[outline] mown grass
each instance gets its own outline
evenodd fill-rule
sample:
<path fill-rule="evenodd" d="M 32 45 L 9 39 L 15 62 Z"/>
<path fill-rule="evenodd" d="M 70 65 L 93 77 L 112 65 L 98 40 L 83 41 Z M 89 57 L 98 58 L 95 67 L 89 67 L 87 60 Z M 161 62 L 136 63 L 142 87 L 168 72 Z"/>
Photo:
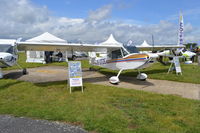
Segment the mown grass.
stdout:
<path fill-rule="evenodd" d="M 141 72 L 143 72 L 147 74 L 148 76 L 148 78 L 153 79 L 167 80 L 174 81 L 182 82 L 193 83 L 200 84 L 200 66 L 191 64 L 192 65 L 181 63 L 182 75 L 178 74 L 177 76 L 175 71 L 171 72 L 168 75 L 167 73 L 170 66 L 170 64 L 166 65 L 162 65 L 161 63 L 154 63 L 153 65 L 147 68 L 141 70 Z M 100 73 L 101 73 L 109 75 L 117 75 L 118 71 L 115 71 L 103 68 L 97 67 L 95 65 L 94 69 L 98 69 Z M 136 70 L 126 70 L 121 73 L 122 76 L 129 76 L 136 77 L 138 73 L 138 71 Z"/>
<path fill-rule="evenodd" d="M 66 122 L 81 126 L 85 129 L 89 131 L 104 133 L 157 133 L 199 133 L 200 129 L 200 101 L 190 100 L 170 95 L 162 95 L 139 91 L 119 88 L 85 83 L 84 86 L 84 92 L 83 94 L 79 88 L 73 90 L 73 94 L 69 94 L 66 81 L 47 83 L 32 84 L 32 83 L 7 79 L 0 79 L 0 114 L 9 114 L 17 116 L 24 116 L 41 119 Z"/>

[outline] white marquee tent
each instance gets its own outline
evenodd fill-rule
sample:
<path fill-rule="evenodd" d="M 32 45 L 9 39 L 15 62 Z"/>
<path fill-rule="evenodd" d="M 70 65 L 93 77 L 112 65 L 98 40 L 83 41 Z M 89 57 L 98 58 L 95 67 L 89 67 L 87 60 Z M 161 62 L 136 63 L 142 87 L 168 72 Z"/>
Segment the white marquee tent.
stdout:
<path fill-rule="evenodd" d="M 116 40 L 113 36 L 114 35 L 110 34 L 109 38 L 105 41 L 99 44 L 102 45 L 123 45 L 123 44 L 117 41 Z"/>
<path fill-rule="evenodd" d="M 147 43 L 145 39 L 144 42 L 139 46 L 142 47 L 153 47 Z"/>
<path fill-rule="evenodd" d="M 139 49 L 140 53 L 145 53 L 150 50 L 149 49 L 149 48 L 153 48 L 153 46 L 149 45 L 146 41 L 145 39 L 144 42 L 140 45 L 135 46 Z"/>
<path fill-rule="evenodd" d="M 34 42 L 43 43 L 41 42 L 45 43 L 46 42 L 54 44 L 59 43 L 66 43 L 68 42 L 51 34 L 47 32 L 44 33 L 36 37 L 26 40 L 26 42 Z M 27 58 L 26 62 L 33 62 L 42 63 L 46 63 L 45 60 L 45 52 L 43 51 L 27 51 Z M 63 55 L 63 57 L 66 57 L 66 55 Z"/>
<path fill-rule="evenodd" d="M 117 41 L 111 33 L 110 35 L 106 41 L 99 43 L 99 45 L 116 45 L 118 46 L 121 45 L 119 46 L 123 45 L 123 44 Z M 107 49 L 105 48 L 106 49 L 101 49 L 97 50 L 100 52 L 97 52 L 101 55 L 99 56 L 104 56 L 102 57 L 107 56 Z M 94 56 L 96 56 L 96 52 L 91 52 L 89 53 L 91 57 Z"/>

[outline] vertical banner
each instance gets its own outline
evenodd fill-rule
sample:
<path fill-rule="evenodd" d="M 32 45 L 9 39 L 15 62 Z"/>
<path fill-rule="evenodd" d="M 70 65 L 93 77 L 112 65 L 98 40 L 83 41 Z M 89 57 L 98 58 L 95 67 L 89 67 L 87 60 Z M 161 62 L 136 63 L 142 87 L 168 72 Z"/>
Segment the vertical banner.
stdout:
<path fill-rule="evenodd" d="M 82 87 L 82 93 L 83 91 L 83 86 L 82 79 L 82 75 L 81 62 L 79 61 L 69 61 L 68 64 L 69 78 L 70 92 L 71 94 L 71 87 L 80 87 L 78 86 Z"/>
<path fill-rule="evenodd" d="M 184 34 L 183 36 L 184 28 L 183 16 L 181 12 L 179 22 L 179 26 L 178 39 L 178 45 L 181 46 L 183 45 L 183 38 Z"/>

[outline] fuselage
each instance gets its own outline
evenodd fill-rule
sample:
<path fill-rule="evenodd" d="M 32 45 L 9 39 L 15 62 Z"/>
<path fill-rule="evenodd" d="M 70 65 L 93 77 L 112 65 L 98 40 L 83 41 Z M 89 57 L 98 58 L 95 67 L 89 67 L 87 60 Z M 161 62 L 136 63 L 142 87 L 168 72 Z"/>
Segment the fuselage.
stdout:
<path fill-rule="evenodd" d="M 8 67 L 15 65 L 17 60 L 17 56 L 10 53 L 2 52 L 0 52 L 0 66 L 1 68 Z"/>
<path fill-rule="evenodd" d="M 1 39 L 0 40 L 0 68 L 9 67 L 15 65 L 18 57 L 17 52 L 17 50 L 15 42 L 17 40 Z"/>
<path fill-rule="evenodd" d="M 129 54 L 121 58 L 114 59 L 110 59 L 106 57 L 97 57 L 92 61 L 92 65 L 95 65 L 110 69 L 115 70 L 119 70 L 124 69 L 122 70 L 134 69 L 138 69 L 146 67 L 152 60 L 153 62 L 153 59 L 159 57 L 155 54 L 151 54 L 153 55 L 144 54 L 134 53 L 133 54 Z"/>

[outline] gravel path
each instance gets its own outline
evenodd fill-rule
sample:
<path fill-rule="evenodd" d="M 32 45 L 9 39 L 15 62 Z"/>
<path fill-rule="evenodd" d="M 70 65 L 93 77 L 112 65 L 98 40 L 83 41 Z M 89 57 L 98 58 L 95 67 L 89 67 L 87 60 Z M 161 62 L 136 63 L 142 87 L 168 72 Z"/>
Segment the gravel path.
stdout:
<path fill-rule="evenodd" d="M 185 83 L 170 81 L 160 80 L 148 79 L 145 81 L 139 81 L 134 77 L 125 77 L 121 76 L 119 77 L 121 81 L 118 85 L 113 85 L 108 82 L 109 77 L 105 75 L 99 73 L 95 71 L 90 71 L 86 69 L 83 69 L 83 82 L 88 82 L 96 84 L 100 84 L 105 85 L 118 87 L 130 89 L 142 90 L 147 91 L 164 94 L 169 94 L 178 95 L 187 98 L 200 100 L 200 84 Z M 35 83 L 42 82 L 59 81 L 68 79 L 68 72 L 66 67 L 58 66 L 46 66 L 48 67 L 44 67 L 32 68 L 28 69 L 28 74 L 23 76 L 19 70 L 4 71 L 5 75 L 5 78 L 10 78 L 20 80 L 27 81 Z"/>
<path fill-rule="evenodd" d="M 52 122 L 45 120 L 34 120 L 29 118 L 19 117 L 19 118 L 7 115 L 0 115 L 0 133 L 87 133 L 87 132 L 79 127 L 73 126 L 68 124 L 57 122 Z"/>

